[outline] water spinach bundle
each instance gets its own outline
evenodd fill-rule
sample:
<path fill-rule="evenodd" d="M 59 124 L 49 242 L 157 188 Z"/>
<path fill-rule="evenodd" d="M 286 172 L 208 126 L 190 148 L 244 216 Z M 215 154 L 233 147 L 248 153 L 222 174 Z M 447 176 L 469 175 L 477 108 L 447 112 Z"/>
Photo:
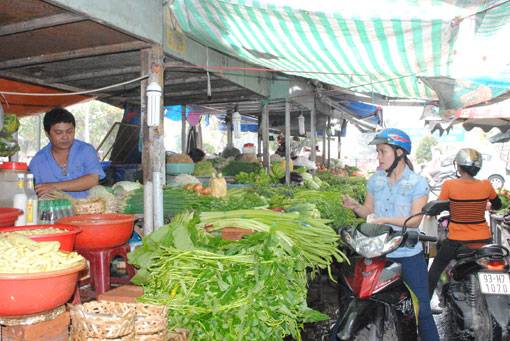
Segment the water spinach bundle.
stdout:
<path fill-rule="evenodd" d="M 311 263 L 315 266 L 327 266 L 327 259 L 341 258 L 339 253 L 309 257 L 304 257 L 301 240 L 281 226 L 277 229 L 285 232 L 268 231 L 263 233 L 254 233 L 239 241 L 222 240 L 205 232 L 203 221 L 196 225 L 189 213 L 177 215 L 172 222 L 144 238 L 142 246 L 128 255 L 130 263 L 141 268 L 132 281 L 144 286 L 144 295 L 138 300 L 155 304 L 164 304 L 170 308 L 169 326 L 190 329 L 192 340 L 280 340 L 289 334 L 296 340 L 301 340 L 300 331 L 304 323 L 322 320 L 329 317 L 307 307 L 306 301 L 307 291 L 307 268 Z M 253 219 L 237 217 L 253 224 L 264 224 Z M 218 220 L 229 220 L 230 212 L 220 213 L 227 216 Z M 325 241 L 326 232 L 321 232 L 321 240 Z M 327 244 L 334 244 L 337 237 L 332 237 L 333 242 Z M 249 216 L 256 213 L 244 212 Z M 312 254 L 307 248 L 305 253 Z M 309 228 L 301 225 L 301 229 Z"/>

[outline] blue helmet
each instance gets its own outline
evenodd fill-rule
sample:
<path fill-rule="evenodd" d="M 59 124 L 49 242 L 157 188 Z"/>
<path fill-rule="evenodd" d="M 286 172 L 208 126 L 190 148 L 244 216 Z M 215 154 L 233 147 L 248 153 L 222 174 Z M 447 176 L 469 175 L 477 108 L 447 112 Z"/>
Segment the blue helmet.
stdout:
<path fill-rule="evenodd" d="M 411 152 L 411 141 L 409 135 L 403 131 L 399 129 L 391 128 L 386 128 L 376 135 L 374 139 L 368 145 L 375 145 L 384 144 L 393 145 L 401 148 L 405 150 L 409 155 Z"/>

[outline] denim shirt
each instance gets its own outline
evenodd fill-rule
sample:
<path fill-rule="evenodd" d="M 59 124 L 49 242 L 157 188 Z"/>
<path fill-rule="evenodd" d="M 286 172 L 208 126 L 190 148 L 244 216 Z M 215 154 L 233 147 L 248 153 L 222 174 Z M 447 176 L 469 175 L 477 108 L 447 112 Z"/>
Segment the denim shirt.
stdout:
<path fill-rule="evenodd" d="M 428 184 L 425 178 L 410 170 L 407 164 L 401 177 L 392 186 L 390 180 L 385 171 L 380 171 L 371 176 L 367 184 L 367 192 L 373 196 L 374 202 L 374 212 L 375 218 L 384 217 L 407 217 L 411 215 L 412 200 L 413 201 L 429 193 L 429 189 Z M 408 257 L 416 255 L 422 251 L 422 244 L 418 243 L 412 248 L 403 246 L 386 255 L 388 257 Z M 402 230 L 400 226 L 391 225 L 394 230 Z M 419 228 L 409 228 L 409 230 L 419 231 Z"/>
<path fill-rule="evenodd" d="M 85 142 L 75 139 L 70 149 L 68 160 L 68 167 L 66 176 L 62 174 L 62 169 L 57 163 L 50 152 L 51 143 L 49 143 L 35 155 L 30 163 L 29 168 L 34 175 L 35 184 L 59 182 L 73 180 L 88 174 L 97 174 L 101 180 L 105 175 L 98 158 L 95 148 L 91 145 Z M 88 190 L 76 192 L 65 192 L 75 198 L 86 198 L 88 194 Z"/>

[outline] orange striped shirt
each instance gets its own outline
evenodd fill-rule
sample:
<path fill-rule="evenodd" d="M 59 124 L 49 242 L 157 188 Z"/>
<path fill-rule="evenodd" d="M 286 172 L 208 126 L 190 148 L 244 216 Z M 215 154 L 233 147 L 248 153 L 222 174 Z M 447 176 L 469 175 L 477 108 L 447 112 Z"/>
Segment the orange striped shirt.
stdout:
<path fill-rule="evenodd" d="M 451 217 L 448 238 L 454 240 L 477 240 L 492 238 L 488 223 L 485 221 L 485 213 L 487 200 L 496 198 L 497 194 L 489 180 L 476 180 L 468 182 L 458 179 L 444 181 L 438 200 L 450 200 L 450 209 Z"/>

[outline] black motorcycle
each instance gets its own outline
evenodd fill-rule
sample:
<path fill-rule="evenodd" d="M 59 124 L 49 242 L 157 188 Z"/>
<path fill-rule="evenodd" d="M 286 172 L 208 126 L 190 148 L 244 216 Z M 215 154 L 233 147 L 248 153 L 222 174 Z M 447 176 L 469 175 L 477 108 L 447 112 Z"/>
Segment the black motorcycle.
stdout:
<path fill-rule="evenodd" d="M 455 259 L 449 265 L 441 276 L 438 287 L 436 291 L 440 297 L 440 301 L 444 302 L 448 314 L 453 315 L 455 329 L 472 337 L 476 340 L 501 340 L 503 331 L 508 329 L 510 320 L 510 298 L 509 253 L 508 249 L 501 245 L 491 244 L 468 244 L 459 248 Z"/>

